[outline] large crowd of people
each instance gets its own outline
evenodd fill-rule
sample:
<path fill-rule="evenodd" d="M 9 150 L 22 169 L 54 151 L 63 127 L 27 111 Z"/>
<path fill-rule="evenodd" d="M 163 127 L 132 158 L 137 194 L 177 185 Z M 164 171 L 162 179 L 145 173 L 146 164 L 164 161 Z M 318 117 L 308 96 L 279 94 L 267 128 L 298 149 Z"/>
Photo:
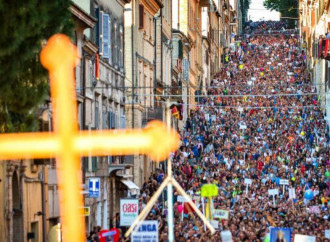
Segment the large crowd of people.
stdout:
<path fill-rule="evenodd" d="M 174 231 L 175 241 L 221 241 L 221 231 L 227 230 L 231 232 L 233 241 L 266 241 L 272 227 L 291 228 L 293 238 L 295 234 L 316 236 L 317 241 L 330 241 L 325 238 L 325 230 L 330 228 L 330 178 L 329 131 L 320 106 L 320 97 L 317 93 L 317 89 L 311 82 L 306 67 L 306 55 L 300 47 L 299 38 L 295 32 L 286 30 L 286 24 L 282 22 L 252 22 L 246 27 L 245 32 L 229 51 L 222 69 L 212 80 L 205 96 L 192 108 L 184 129 L 181 133 L 181 146 L 173 158 L 173 175 L 202 211 L 200 191 L 203 184 L 210 183 L 218 186 L 218 195 L 212 199 L 214 209 L 229 210 L 229 219 L 220 220 L 216 233 L 212 235 L 204 226 L 202 221 L 189 207 L 183 217 L 178 208 L 181 203 L 177 201 L 178 192 L 174 191 Z M 167 241 L 168 236 L 166 201 L 163 196 L 152 209 L 148 219 L 159 220 L 159 241 Z M 141 211 L 167 174 L 159 168 L 141 188 L 140 203 Z M 270 189 L 277 189 L 278 195 L 269 195 Z M 250 179 L 252 183 L 247 188 L 246 179 Z M 288 185 L 282 185 L 281 180 L 288 180 Z"/>

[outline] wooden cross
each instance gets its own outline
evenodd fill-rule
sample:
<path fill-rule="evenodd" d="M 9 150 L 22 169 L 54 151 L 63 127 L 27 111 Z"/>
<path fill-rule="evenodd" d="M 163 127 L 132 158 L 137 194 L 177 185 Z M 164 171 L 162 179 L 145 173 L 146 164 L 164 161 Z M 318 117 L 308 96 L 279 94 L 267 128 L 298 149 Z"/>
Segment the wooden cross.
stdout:
<path fill-rule="evenodd" d="M 61 35 L 54 35 L 49 41 L 41 53 L 41 64 L 49 70 L 51 89 L 52 104 L 54 112 L 54 133 L 26 133 L 0 134 L 0 160 L 35 158 L 57 158 L 58 178 L 63 188 L 61 195 L 60 211 L 63 218 L 63 240 L 68 241 L 85 241 L 84 221 L 81 212 L 83 205 L 80 189 L 81 178 L 79 174 L 81 169 L 80 157 L 92 155 L 97 156 L 134 154 L 138 153 L 147 155 L 154 160 L 165 160 L 179 145 L 179 135 L 173 130 L 169 130 L 163 123 L 155 121 L 151 123 L 143 130 L 90 131 L 78 131 L 77 118 L 77 111 L 74 84 L 74 68 L 79 59 L 77 50 L 68 37 Z"/>

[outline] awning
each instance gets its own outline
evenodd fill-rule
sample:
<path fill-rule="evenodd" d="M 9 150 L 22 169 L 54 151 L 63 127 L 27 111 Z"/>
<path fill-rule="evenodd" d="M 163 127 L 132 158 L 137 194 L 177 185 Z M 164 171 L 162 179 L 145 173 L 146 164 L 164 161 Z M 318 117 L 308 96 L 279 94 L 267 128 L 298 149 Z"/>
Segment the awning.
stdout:
<path fill-rule="evenodd" d="M 140 190 L 140 189 L 136 184 L 131 181 L 127 179 L 122 179 L 121 182 L 126 185 L 129 190 L 131 190 L 135 189 Z"/>

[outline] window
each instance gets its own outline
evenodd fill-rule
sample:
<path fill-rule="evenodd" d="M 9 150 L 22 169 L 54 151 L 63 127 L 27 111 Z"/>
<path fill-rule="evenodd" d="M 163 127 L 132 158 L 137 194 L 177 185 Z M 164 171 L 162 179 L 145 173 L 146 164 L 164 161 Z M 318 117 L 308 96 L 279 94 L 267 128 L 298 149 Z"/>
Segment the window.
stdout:
<path fill-rule="evenodd" d="M 105 13 L 98 8 L 96 8 L 95 12 L 95 16 L 98 20 L 98 22 L 95 28 L 95 35 L 96 43 L 99 49 L 99 55 L 100 55 L 104 58 L 110 59 L 109 60 L 109 64 L 112 64 L 112 20 L 110 19 L 110 15 Z"/>
<path fill-rule="evenodd" d="M 144 7 L 141 3 L 139 6 L 139 28 L 142 29 L 144 28 Z"/>

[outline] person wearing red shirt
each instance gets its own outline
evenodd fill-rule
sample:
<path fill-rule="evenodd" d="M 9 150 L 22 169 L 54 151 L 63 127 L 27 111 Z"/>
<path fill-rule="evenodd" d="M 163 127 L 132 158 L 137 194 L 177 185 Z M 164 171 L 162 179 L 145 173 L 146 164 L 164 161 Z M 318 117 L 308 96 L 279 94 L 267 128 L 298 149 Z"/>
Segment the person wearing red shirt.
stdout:
<path fill-rule="evenodd" d="M 262 171 L 262 169 L 264 165 L 264 163 L 263 162 L 259 160 L 257 163 L 257 167 L 258 171 Z"/>

